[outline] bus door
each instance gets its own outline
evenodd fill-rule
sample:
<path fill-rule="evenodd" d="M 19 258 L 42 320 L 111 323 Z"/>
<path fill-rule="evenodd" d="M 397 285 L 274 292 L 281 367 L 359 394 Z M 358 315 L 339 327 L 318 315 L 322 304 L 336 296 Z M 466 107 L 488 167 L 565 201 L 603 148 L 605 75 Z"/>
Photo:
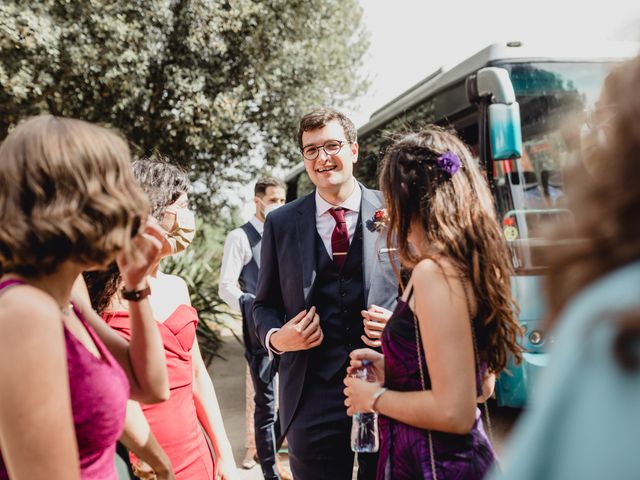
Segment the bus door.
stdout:
<path fill-rule="evenodd" d="M 507 70 L 495 67 L 487 67 L 470 76 L 466 83 L 468 100 L 478 106 L 478 147 L 480 160 L 485 166 L 489 184 L 495 199 L 499 218 L 509 250 L 512 254 L 511 260 L 516 273 L 512 279 L 513 293 L 520 307 L 519 320 L 526 332 L 522 343 L 526 351 L 521 365 L 515 365 L 513 361 L 509 362 L 508 371 L 501 375 L 496 385 L 497 405 L 504 406 L 521 407 L 526 404 L 532 384 L 540 369 L 546 365 L 547 359 L 537 339 L 542 338 L 537 327 L 543 315 L 540 288 L 541 276 L 524 274 L 523 267 L 533 261 L 529 257 L 532 249 L 518 249 L 517 243 L 523 233 L 526 239 L 531 239 L 530 230 L 537 227 L 536 212 L 517 207 L 522 205 L 528 192 L 533 192 L 539 185 L 532 174 L 522 167 L 523 150 L 519 104 L 516 100 L 514 90 Z M 538 211 L 537 215 L 544 217 L 547 212 Z"/>

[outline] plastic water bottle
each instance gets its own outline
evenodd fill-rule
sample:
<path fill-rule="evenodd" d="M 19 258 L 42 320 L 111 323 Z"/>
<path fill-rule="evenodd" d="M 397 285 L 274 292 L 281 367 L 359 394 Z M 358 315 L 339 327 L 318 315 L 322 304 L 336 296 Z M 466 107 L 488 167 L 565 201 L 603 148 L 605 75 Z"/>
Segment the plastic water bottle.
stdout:
<path fill-rule="evenodd" d="M 374 412 L 369 412 L 365 413 L 355 412 L 352 418 L 351 441 L 351 449 L 355 452 L 364 452 L 368 453 L 377 452 L 379 448 L 378 419 L 378 414 Z M 367 360 L 362 360 L 362 367 L 354 372 L 351 376 L 374 383 L 377 379 L 373 370 L 371 361 Z"/>

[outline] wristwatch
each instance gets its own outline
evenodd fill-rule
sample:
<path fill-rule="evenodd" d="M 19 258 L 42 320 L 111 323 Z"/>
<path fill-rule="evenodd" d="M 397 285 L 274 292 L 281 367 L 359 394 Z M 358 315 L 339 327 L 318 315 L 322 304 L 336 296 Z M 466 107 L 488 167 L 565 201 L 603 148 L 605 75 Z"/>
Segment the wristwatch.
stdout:
<path fill-rule="evenodd" d="M 150 295 L 151 291 L 150 286 L 146 286 L 145 288 L 138 290 L 127 290 L 123 287 L 121 291 L 122 298 L 126 300 L 135 302 L 143 299 Z"/>

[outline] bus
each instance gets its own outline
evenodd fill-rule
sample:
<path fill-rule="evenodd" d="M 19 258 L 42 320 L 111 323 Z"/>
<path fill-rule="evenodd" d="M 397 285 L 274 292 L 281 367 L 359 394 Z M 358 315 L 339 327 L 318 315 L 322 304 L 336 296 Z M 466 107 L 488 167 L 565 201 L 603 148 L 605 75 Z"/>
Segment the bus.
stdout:
<path fill-rule="evenodd" d="M 368 123 L 358 129 L 359 157 L 354 176 L 366 185 L 375 188 L 379 161 L 396 133 L 431 123 L 453 128 L 478 159 L 490 185 L 515 274 L 512 280 L 514 295 L 520 307 L 519 320 L 523 328 L 524 361 L 519 365 L 509 362 L 509 371 L 502 374 L 496 385 L 496 399 L 499 406 L 521 407 L 526 404 L 536 377 L 547 362 L 547 349 L 552 340 L 541 327 L 545 310 L 540 283 L 545 273 L 545 252 L 551 245 L 542 235 L 543 226 L 551 222 L 571 222 L 572 216 L 563 206 L 563 188 L 562 167 L 578 157 L 584 116 L 595 104 L 605 77 L 616 64 L 637 54 L 638 44 L 627 42 L 602 43 L 595 45 L 540 45 L 509 42 L 492 44 L 452 68 L 441 68 L 372 114 Z M 289 200 L 310 192 L 313 188 L 300 163 L 286 177 Z"/>

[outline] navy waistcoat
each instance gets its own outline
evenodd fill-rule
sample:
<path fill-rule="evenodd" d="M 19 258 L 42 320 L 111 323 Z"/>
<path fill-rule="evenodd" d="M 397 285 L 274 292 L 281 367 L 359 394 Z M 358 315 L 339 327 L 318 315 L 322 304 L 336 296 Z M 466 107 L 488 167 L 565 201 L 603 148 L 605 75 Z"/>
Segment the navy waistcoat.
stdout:
<path fill-rule="evenodd" d="M 345 263 L 341 270 L 331 259 L 320 237 L 316 233 L 317 274 L 311 304 L 316 306 L 324 336 L 322 344 L 310 351 L 308 373 L 319 376 L 327 381 L 337 375 L 344 375 L 349 354 L 352 350 L 365 346 L 359 337 L 365 333 L 360 311 L 364 309 L 363 249 L 362 234 L 362 224 L 359 218 Z"/>
<path fill-rule="evenodd" d="M 256 291 L 259 270 L 260 262 L 260 258 L 261 236 L 254 226 L 249 221 L 240 227 L 247 236 L 252 252 L 252 260 L 246 264 L 241 271 L 238 281 L 241 290 L 245 293 L 250 293 L 255 295 Z"/>
<path fill-rule="evenodd" d="M 251 362 L 252 357 L 256 355 L 266 355 L 264 348 L 259 340 L 255 331 L 255 324 L 253 318 L 253 301 L 256 291 L 260 262 L 260 253 L 262 237 L 253 225 L 249 221 L 240 227 L 247 236 L 252 252 L 252 259 L 245 265 L 241 271 L 238 281 L 241 290 L 245 293 L 240 300 L 240 304 L 243 322 L 243 337 L 245 348 L 245 356 Z"/>

